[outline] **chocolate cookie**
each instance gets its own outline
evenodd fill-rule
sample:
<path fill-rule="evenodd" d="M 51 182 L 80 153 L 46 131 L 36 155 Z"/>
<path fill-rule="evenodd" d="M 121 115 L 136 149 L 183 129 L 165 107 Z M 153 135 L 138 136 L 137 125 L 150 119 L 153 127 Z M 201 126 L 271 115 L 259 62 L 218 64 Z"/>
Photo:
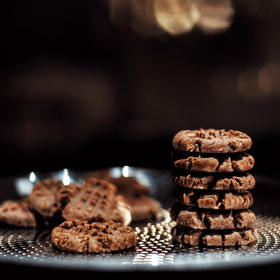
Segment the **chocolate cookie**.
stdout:
<path fill-rule="evenodd" d="M 57 198 L 57 194 L 58 190 L 64 186 L 62 182 L 60 180 L 52 179 L 47 179 L 36 183 L 33 187 L 32 192 L 30 193 L 28 197 L 28 201 L 32 209 L 44 217 L 49 218 L 49 217 L 53 217 L 55 213 L 59 210 L 59 207 Z"/>
<path fill-rule="evenodd" d="M 7 224 L 16 226 L 21 227 L 35 227 L 37 226 L 36 219 L 34 214 L 29 208 L 29 206 L 26 200 L 22 200 L 16 201 L 7 200 L 0 205 L 0 221 Z"/>
<path fill-rule="evenodd" d="M 190 228 L 194 229 L 203 230 L 208 229 L 213 230 L 236 229 L 252 228 L 255 224 L 256 220 L 256 216 L 253 212 L 249 210 L 235 211 L 225 211 L 221 212 L 209 211 L 205 210 L 181 209 L 175 205 L 171 210 L 171 214 L 174 221 L 178 224 L 186 228 Z"/>
<path fill-rule="evenodd" d="M 125 202 L 131 207 L 131 213 L 133 222 L 134 221 L 142 221 L 156 218 L 158 214 L 161 207 L 160 203 L 155 200 L 144 195 L 137 197 L 124 197 Z"/>
<path fill-rule="evenodd" d="M 217 173 L 221 173 L 225 172 L 229 173 L 236 172 L 244 172 L 250 170 L 254 167 L 254 157 L 247 153 L 237 153 L 239 154 L 225 155 L 213 155 L 208 158 L 205 154 L 201 154 L 196 156 L 188 156 L 185 158 L 178 159 L 173 162 L 175 168 L 183 169 L 189 172 L 196 172 Z"/>
<path fill-rule="evenodd" d="M 136 235 L 132 228 L 128 226 L 124 226 L 123 224 L 111 221 L 103 222 L 97 222 L 89 223 L 85 221 L 75 220 L 73 221 L 65 221 L 60 226 L 53 228 L 51 235 L 51 239 L 54 246 L 60 250 L 81 253 L 102 253 L 123 250 L 132 247 L 136 245 Z"/>
<path fill-rule="evenodd" d="M 67 220 L 73 220 L 75 219 L 91 221 L 96 220 L 113 220 L 117 222 L 121 222 L 128 225 L 131 221 L 131 215 L 129 207 L 123 200 L 122 196 L 117 195 L 117 191 L 115 186 L 107 181 L 91 177 L 86 179 L 84 185 L 75 189 L 69 196 L 66 192 L 66 197 L 68 201 L 62 211 L 62 216 Z"/>
<path fill-rule="evenodd" d="M 178 185 L 182 187 L 193 189 L 201 189 L 234 191 L 241 192 L 246 192 L 249 190 L 254 188 L 255 184 L 255 180 L 253 176 L 249 173 L 234 175 L 230 176 L 226 175 L 214 175 L 196 174 L 192 174 L 182 175 L 174 173 L 172 177 L 173 181 Z"/>
<path fill-rule="evenodd" d="M 189 190 L 191 191 L 182 192 L 178 191 L 176 195 L 177 201 L 187 206 L 195 207 L 205 209 L 211 209 L 234 210 L 239 210 L 246 209 L 250 208 L 253 204 L 253 197 L 250 192 L 244 193 L 220 192 L 206 192 L 197 190 L 195 191 Z"/>
<path fill-rule="evenodd" d="M 179 243 L 188 246 L 194 246 L 217 247 L 236 247 L 244 245 L 251 245 L 256 242 L 258 237 L 256 229 L 235 230 L 219 231 L 214 232 L 206 231 L 198 231 L 189 229 L 185 229 L 179 226 L 177 226 L 172 229 L 172 241 L 175 243 Z"/>
<path fill-rule="evenodd" d="M 250 149 L 252 145 L 252 141 L 250 137 L 244 133 L 239 131 L 231 130 L 219 129 L 198 129 L 196 130 L 182 130 L 177 133 L 173 138 L 172 144 L 175 149 L 180 150 L 191 152 L 208 153 L 231 153 L 242 152 Z"/>
<path fill-rule="evenodd" d="M 121 176 L 116 178 L 109 175 L 108 172 L 100 170 L 102 171 L 96 171 L 92 174 L 95 174 L 114 184 L 117 188 L 117 192 L 123 196 L 125 202 L 130 206 L 132 219 L 134 221 L 141 221 L 156 218 L 161 208 L 161 204 L 157 201 L 150 197 L 149 196 L 149 191 L 148 187 L 142 184 L 134 177 L 127 177 Z"/>
<path fill-rule="evenodd" d="M 143 195 L 149 196 L 149 190 L 147 186 L 141 183 L 137 180 L 137 178 L 129 176 L 129 177 L 122 176 L 118 177 L 112 177 L 108 169 L 104 169 L 106 170 L 97 170 L 93 172 L 91 177 L 100 178 L 98 179 L 103 179 L 112 183 L 117 187 L 117 192 L 124 196 L 135 197 Z"/>

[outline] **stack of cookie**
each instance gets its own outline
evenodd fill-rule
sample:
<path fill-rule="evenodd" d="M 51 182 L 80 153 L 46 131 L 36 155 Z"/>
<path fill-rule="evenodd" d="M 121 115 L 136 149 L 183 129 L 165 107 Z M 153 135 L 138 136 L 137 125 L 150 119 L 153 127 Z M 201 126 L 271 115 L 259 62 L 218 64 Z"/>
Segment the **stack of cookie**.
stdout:
<path fill-rule="evenodd" d="M 231 130 L 200 129 L 198 130 L 182 130 L 173 137 L 173 146 L 174 150 L 172 155 L 173 173 L 172 178 L 176 185 L 176 201 L 171 210 L 171 215 L 176 224 L 172 232 L 173 241 L 189 246 L 220 247 L 239 246 L 253 244 L 257 239 L 257 234 L 255 228 L 256 216 L 250 209 L 253 203 L 253 198 L 251 192 L 255 185 L 255 179 L 248 171 L 254 167 L 254 158 L 247 151 L 252 147 L 252 139 L 243 132 Z"/>

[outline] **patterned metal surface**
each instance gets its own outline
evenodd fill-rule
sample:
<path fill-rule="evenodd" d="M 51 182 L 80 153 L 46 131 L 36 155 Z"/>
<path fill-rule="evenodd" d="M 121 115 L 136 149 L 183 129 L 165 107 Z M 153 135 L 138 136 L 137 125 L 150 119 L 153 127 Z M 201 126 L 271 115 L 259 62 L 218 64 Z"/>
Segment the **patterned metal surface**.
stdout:
<path fill-rule="evenodd" d="M 271 178 L 257 177 L 258 185 L 254 194 L 254 210 L 257 215 L 258 242 L 254 245 L 249 247 L 233 248 L 203 248 L 195 247 L 189 248 L 171 243 L 171 230 L 174 225 L 167 210 L 175 201 L 171 199 L 173 188 L 168 172 L 151 169 L 136 168 L 127 166 L 122 168 L 112 168 L 111 173 L 115 176 L 123 175 L 136 177 L 143 183 L 149 185 L 151 196 L 159 200 L 163 207 L 160 220 L 148 223 L 133 225 L 138 238 L 136 247 L 119 253 L 93 254 L 77 254 L 58 251 L 52 245 L 50 237 L 51 229 L 22 229 L 0 226 L 0 263 L 11 263 L 32 266 L 72 269 L 80 269 L 106 271 L 112 270 L 116 271 L 151 270 L 171 270 L 175 271 L 229 268 L 239 268 L 245 266 L 263 264 L 280 263 L 280 214 L 278 196 L 280 189 L 280 180 L 272 180 Z M 81 180 L 82 175 L 64 169 L 60 173 L 40 174 L 31 173 L 22 178 L 16 178 L 0 182 L 5 191 L 1 199 L 16 199 L 27 195 L 30 191 L 34 182 L 45 177 L 53 177 L 60 178 L 65 182 Z"/>
<path fill-rule="evenodd" d="M 57 251 L 52 245 L 50 238 L 50 230 L 0 228 L 0 259 L 38 265 L 44 265 L 93 269 L 102 269 L 109 270 L 113 269 L 130 270 L 140 266 L 146 269 L 158 268 L 181 269 L 191 270 L 196 269 L 224 267 L 238 267 L 244 265 L 262 263 L 273 260 L 280 260 L 280 217 L 271 217 L 257 215 L 258 242 L 254 245 L 249 247 L 244 246 L 238 249 L 232 248 L 223 249 L 221 248 L 201 248 L 195 247 L 189 248 L 182 246 L 176 245 L 171 242 L 171 229 L 174 223 L 167 218 L 163 222 L 149 223 L 145 226 L 138 226 L 134 227 L 138 237 L 136 248 L 128 250 L 122 253 L 106 254 L 75 254 Z"/>

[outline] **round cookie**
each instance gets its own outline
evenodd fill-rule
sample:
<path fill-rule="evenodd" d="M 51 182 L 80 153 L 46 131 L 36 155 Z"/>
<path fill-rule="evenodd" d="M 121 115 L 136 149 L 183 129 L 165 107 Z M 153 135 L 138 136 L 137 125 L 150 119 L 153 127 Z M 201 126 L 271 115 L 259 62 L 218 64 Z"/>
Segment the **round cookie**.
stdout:
<path fill-rule="evenodd" d="M 89 223 L 85 221 L 76 220 L 72 221 L 66 221 L 53 229 L 51 235 L 52 244 L 60 250 L 78 253 L 103 253 L 123 250 L 135 246 L 137 239 L 135 232 L 131 227 L 122 225 L 124 224 L 111 221 Z"/>
<path fill-rule="evenodd" d="M 36 227 L 37 225 L 36 219 L 34 214 L 30 209 L 28 204 L 26 200 L 24 200 L 14 201 L 8 200 L 3 202 L 0 206 L 0 221 L 7 224 L 16 226 L 21 227 Z"/>
<path fill-rule="evenodd" d="M 196 209 L 181 209 L 175 205 L 171 210 L 171 215 L 173 220 L 178 224 L 186 228 L 190 228 L 200 230 L 215 230 L 236 229 L 253 228 L 256 221 L 256 217 L 254 213 L 249 210 L 233 211 L 229 211 L 219 212 Z"/>
<path fill-rule="evenodd" d="M 32 191 L 29 195 L 28 198 L 28 202 L 33 210 L 35 211 L 44 217 L 48 218 L 53 217 L 55 213 L 59 210 L 59 207 L 57 198 L 57 194 L 60 188 L 64 186 L 62 182 L 60 180 L 54 179 L 46 179 L 34 184 Z"/>
<path fill-rule="evenodd" d="M 207 157 L 204 153 L 197 156 L 187 156 L 186 158 L 182 158 L 174 160 L 173 164 L 175 168 L 183 169 L 189 172 L 197 172 L 216 173 L 220 173 L 227 172 L 225 173 L 240 172 L 245 172 L 251 170 L 254 166 L 254 157 L 247 153 L 238 154 L 226 155 L 214 155 Z"/>
<path fill-rule="evenodd" d="M 223 190 L 228 191 L 247 192 L 255 187 L 255 178 L 249 173 L 243 173 L 239 175 L 229 176 L 218 175 L 192 174 L 182 175 L 174 173 L 172 177 L 173 181 L 179 186 L 186 188 L 192 189 L 211 190 Z"/>
<path fill-rule="evenodd" d="M 62 212 L 62 217 L 66 220 L 73 220 L 75 219 L 91 221 L 96 220 L 102 220 L 104 221 L 111 220 L 125 224 L 129 224 L 131 221 L 131 214 L 129 206 L 125 203 L 122 196 L 117 194 L 116 187 L 112 184 L 104 180 L 99 179 L 92 177 L 86 179 L 84 184 L 76 189 L 74 188 L 69 195 L 65 189 L 64 195 L 65 193 L 64 199 L 68 200 Z M 65 188 L 67 189 L 67 185 Z"/>
<path fill-rule="evenodd" d="M 117 193 L 121 195 L 126 203 L 130 206 L 132 221 L 142 221 L 150 219 L 155 219 L 157 216 L 161 208 L 161 204 L 156 200 L 150 197 L 149 196 L 149 190 L 148 186 L 144 185 L 138 181 L 138 179 L 134 177 L 126 177 L 122 176 L 118 177 L 112 177 L 107 170 L 97 170 L 92 173 L 92 176 L 98 176 L 98 178 L 103 179 L 115 185 L 117 189 Z"/>
<path fill-rule="evenodd" d="M 211 232 L 209 231 L 200 231 L 185 229 L 179 226 L 175 226 L 172 230 L 172 242 L 182 244 L 188 246 L 192 246 L 215 247 L 235 247 L 251 245 L 255 243 L 258 239 L 257 230 L 255 229 L 236 230 L 222 231 Z"/>
<path fill-rule="evenodd" d="M 201 129 L 194 130 L 182 130 L 177 133 L 173 138 L 172 142 L 174 149 L 181 150 L 190 152 L 207 153 L 233 153 L 246 151 L 250 149 L 252 145 L 252 141 L 250 137 L 246 134 L 242 132 L 234 130 L 216 129 Z"/>
<path fill-rule="evenodd" d="M 201 208 L 199 209 L 234 210 L 242 210 L 250 208 L 253 204 L 253 197 L 250 192 L 244 193 L 220 192 L 202 192 L 198 190 L 194 191 L 190 190 L 185 192 L 178 192 L 176 196 L 178 202 L 187 206 Z"/>

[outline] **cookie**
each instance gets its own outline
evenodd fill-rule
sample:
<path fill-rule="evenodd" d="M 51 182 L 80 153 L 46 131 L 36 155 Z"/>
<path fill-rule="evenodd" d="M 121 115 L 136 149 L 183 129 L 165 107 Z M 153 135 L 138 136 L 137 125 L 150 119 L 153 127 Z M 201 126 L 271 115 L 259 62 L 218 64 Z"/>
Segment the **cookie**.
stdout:
<path fill-rule="evenodd" d="M 247 153 L 237 153 L 239 154 L 225 155 L 218 155 L 206 156 L 205 154 L 201 154 L 196 156 L 186 156 L 185 158 L 183 154 L 179 159 L 175 159 L 173 163 L 174 167 L 185 170 L 189 172 L 197 172 L 216 173 L 220 173 L 245 172 L 251 170 L 254 166 L 254 157 Z"/>
<path fill-rule="evenodd" d="M 111 220 L 128 224 L 131 222 L 131 215 L 129 207 L 124 201 L 121 195 L 118 195 L 117 192 L 116 187 L 112 184 L 104 180 L 99 179 L 91 177 L 86 179 L 84 185 L 75 189 L 71 195 L 66 194 L 67 199 L 68 201 L 62 211 L 62 217 L 66 220 L 73 220 L 75 219 L 91 221 L 96 220 L 100 220 L 104 221 Z"/>
<path fill-rule="evenodd" d="M 172 142 L 174 149 L 181 150 L 190 152 L 207 153 L 233 153 L 246 151 L 250 149 L 252 145 L 252 141 L 250 137 L 246 134 L 242 132 L 233 130 L 217 129 L 201 129 L 194 130 L 182 130 L 177 133 L 173 138 Z"/>
<path fill-rule="evenodd" d="M 187 206 L 195 207 L 204 209 L 208 209 L 235 210 L 241 210 L 250 208 L 253 204 L 253 197 L 250 192 L 244 193 L 220 192 L 215 192 L 217 193 L 211 192 L 200 191 L 198 190 L 194 191 L 190 190 L 185 192 L 179 191 L 176 194 L 177 201 Z"/>
<path fill-rule="evenodd" d="M 256 217 L 254 213 L 250 210 L 234 211 L 227 211 L 219 212 L 196 209 L 181 209 L 176 204 L 171 210 L 171 215 L 173 220 L 178 224 L 186 228 L 190 228 L 199 230 L 203 230 L 207 229 L 214 230 L 234 229 L 253 228 L 256 221 Z"/>
<path fill-rule="evenodd" d="M 126 177 L 122 176 L 118 177 L 111 177 L 108 172 L 100 170 L 100 172 L 96 171 L 92 174 L 95 174 L 114 184 L 117 188 L 117 192 L 123 196 L 125 202 L 130 206 L 131 210 L 132 221 L 142 221 L 156 218 L 161 208 L 161 204 L 157 201 L 150 197 L 149 196 L 149 191 L 148 187 L 142 184 L 134 177 Z"/>
<path fill-rule="evenodd" d="M 257 242 L 258 237 L 256 229 L 235 230 L 219 231 L 200 231 L 185 229 L 179 226 L 175 226 L 172 230 L 172 242 L 182 244 L 188 246 L 192 246 L 215 247 L 235 247 L 251 245 Z"/>
<path fill-rule="evenodd" d="M 124 197 L 125 202 L 131 207 L 131 211 L 132 221 L 142 221 L 151 219 L 155 219 L 158 215 L 159 212 L 161 208 L 161 204 L 157 201 L 153 199 L 143 195 L 142 196 L 136 197 Z"/>
<path fill-rule="evenodd" d="M 96 178 L 103 179 L 110 182 L 116 186 L 117 188 L 117 192 L 124 196 L 135 197 L 144 195 L 148 196 L 149 194 L 149 190 L 147 186 L 141 183 L 137 179 L 137 178 L 131 176 L 127 177 L 123 176 L 117 177 L 112 177 L 108 169 L 104 169 L 106 170 L 98 170 L 94 171 L 90 177 L 94 177 Z"/>
<path fill-rule="evenodd" d="M 28 204 L 26 200 L 23 200 L 15 201 L 8 200 L 3 202 L 0 206 L 0 221 L 7 224 L 20 227 L 36 227 L 37 225 L 36 219 L 34 214 L 30 209 Z"/>
<path fill-rule="evenodd" d="M 255 187 L 255 178 L 249 173 L 241 173 L 237 175 L 231 175 L 233 176 L 219 174 L 215 175 L 211 174 L 208 175 L 196 173 L 190 174 L 186 174 L 180 175 L 180 173 L 174 172 L 172 178 L 175 183 L 180 186 L 185 188 L 194 189 L 223 190 L 228 191 L 247 192 Z"/>
<path fill-rule="evenodd" d="M 58 190 L 64 186 L 62 182 L 60 180 L 54 179 L 47 179 L 39 182 L 34 185 L 32 191 L 29 195 L 28 197 L 28 201 L 32 209 L 44 217 L 47 218 L 53 217 L 55 214 L 59 209 L 58 201 L 57 198 L 57 194 Z"/>
<path fill-rule="evenodd" d="M 136 235 L 132 228 L 128 226 L 124 226 L 123 224 L 111 221 L 103 222 L 95 222 L 89 223 L 86 221 L 75 220 L 73 221 L 66 221 L 53 229 L 51 233 L 51 240 L 53 245 L 59 250 L 80 253 L 103 253 L 124 250 L 132 247 L 136 245 Z"/>

